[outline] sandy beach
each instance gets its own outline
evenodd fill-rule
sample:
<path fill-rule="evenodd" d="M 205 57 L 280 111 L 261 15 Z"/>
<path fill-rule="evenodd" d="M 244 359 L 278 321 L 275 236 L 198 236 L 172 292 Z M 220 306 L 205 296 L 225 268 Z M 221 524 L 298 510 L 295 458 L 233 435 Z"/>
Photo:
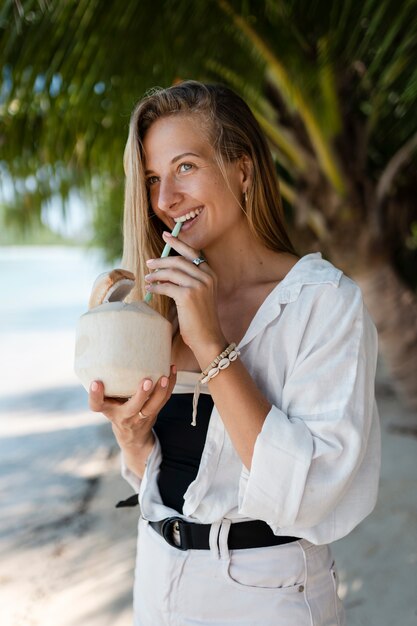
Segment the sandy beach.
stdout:
<path fill-rule="evenodd" d="M 87 395 L 72 371 L 75 323 L 85 307 L 92 281 L 103 268 L 96 259 L 86 259 L 80 252 L 33 252 L 40 265 L 52 269 L 44 283 L 29 302 L 9 298 L 1 310 L 0 465 L 1 524 L 0 529 L 0 626 L 130 626 L 132 621 L 132 590 L 136 544 L 137 509 L 114 509 L 115 502 L 131 494 L 131 488 L 120 478 L 118 451 L 105 418 L 88 412 Z M 403 408 L 394 394 L 388 377 L 380 362 L 377 383 L 377 395 L 382 427 L 383 459 L 379 500 L 375 511 L 350 535 L 333 545 L 340 576 L 340 594 L 344 601 L 350 626 L 414 626 L 417 622 L 417 480 L 417 413 Z M 0 273 L 14 259 L 3 250 L 0 256 Z M 72 283 L 72 271 L 80 272 L 81 281 Z M 68 274 L 64 291 L 62 281 L 64 265 Z M 25 263 L 33 263 L 29 255 Z"/>

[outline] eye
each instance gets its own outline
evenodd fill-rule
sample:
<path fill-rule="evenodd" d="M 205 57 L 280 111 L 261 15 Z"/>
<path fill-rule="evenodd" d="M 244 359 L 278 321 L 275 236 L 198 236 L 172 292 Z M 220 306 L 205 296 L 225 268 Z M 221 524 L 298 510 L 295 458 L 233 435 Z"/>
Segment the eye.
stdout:
<path fill-rule="evenodd" d="M 158 182 L 159 180 L 160 179 L 156 176 L 149 176 L 146 180 L 146 182 L 147 186 L 151 186 Z"/>
<path fill-rule="evenodd" d="M 182 173 L 187 172 L 194 168 L 193 164 L 189 163 L 182 163 L 181 165 L 180 163 L 178 170 Z"/>

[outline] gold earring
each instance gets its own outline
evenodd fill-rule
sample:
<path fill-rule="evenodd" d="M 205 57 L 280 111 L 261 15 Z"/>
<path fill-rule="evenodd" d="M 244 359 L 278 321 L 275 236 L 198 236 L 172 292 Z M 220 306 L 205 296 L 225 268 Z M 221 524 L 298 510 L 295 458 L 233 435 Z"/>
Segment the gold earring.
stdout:
<path fill-rule="evenodd" d="M 244 201 L 246 205 L 247 202 L 247 191 L 245 191 L 244 194 Z"/>

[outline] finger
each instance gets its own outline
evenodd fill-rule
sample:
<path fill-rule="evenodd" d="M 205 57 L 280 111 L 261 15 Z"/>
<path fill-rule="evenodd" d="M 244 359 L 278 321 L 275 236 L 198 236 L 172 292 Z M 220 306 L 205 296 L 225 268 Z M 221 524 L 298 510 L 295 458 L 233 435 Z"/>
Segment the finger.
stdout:
<path fill-rule="evenodd" d="M 140 384 L 138 389 L 132 397 L 128 399 L 120 398 L 112 398 L 104 396 L 104 384 L 100 381 L 93 381 L 90 386 L 89 395 L 89 405 L 91 410 L 95 412 L 100 412 L 104 414 L 106 418 L 113 422 L 125 421 L 138 414 L 139 409 L 147 400 L 152 390 L 153 384 L 151 379 L 144 379 Z"/>
<path fill-rule="evenodd" d="M 192 270 L 189 273 L 181 269 L 173 268 L 163 268 L 165 269 L 160 269 L 156 272 L 145 275 L 145 279 L 147 283 L 168 282 L 183 287 L 192 287 L 205 281 L 200 279 L 205 276 L 200 271 L 200 275 L 194 276 Z M 188 266 L 192 265 L 188 262 L 184 261 Z"/>
<path fill-rule="evenodd" d="M 160 378 L 156 385 L 152 394 L 141 409 L 141 413 L 145 416 L 151 418 L 155 417 L 159 413 L 160 409 L 164 406 L 168 398 L 169 398 L 176 383 L 176 367 L 171 365 L 169 378 L 164 376 Z"/>
<path fill-rule="evenodd" d="M 164 231 L 162 235 L 163 239 L 176 251 L 185 258 L 191 261 L 200 255 L 200 251 L 195 249 L 191 247 L 183 241 L 178 237 L 173 237 L 170 232 Z"/>
<path fill-rule="evenodd" d="M 145 285 L 145 290 L 150 293 L 165 295 L 172 298 L 178 303 L 185 297 L 188 298 L 191 291 L 193 290 L 187 287 L 183 287 L 167 282 L 158 284 L 154 283 Z"/>
<path fill-rule="evenodd" d="M 146 262 L 147 266 L 152 270 L 155 275 L 155 280 L 159 280 L 159 276 L 162 271 L 166 269 L 175 269 L 183 272 L 200 280 L 204 281 L 206 273 L 213 273 L 206 261 L 198 267 L 183 256 L 172 256 L 174 257 L 169 257 L 153 259 L 148 259 Z M 205 271 L 203 274 L 200 268 L 205 267 Z"/>
<path fill-rule="evenodd" d="M 93 381 L 90 386 L 89 391 L 89 407 L 91 411 L 97 412 L 101 412 L 102 410 L 104 398 L 104 384 L 100 381 Z"/>
<path fill-rule="evenodd" d="M 120 408 L 118 415 L 121 419 L 127 419 L 138 414 L 142 407 L 151 395 L 154 388 L 154 384 L 152 380 L 148 378 L 141 381 L 135 394 L 124 403 Z"/>

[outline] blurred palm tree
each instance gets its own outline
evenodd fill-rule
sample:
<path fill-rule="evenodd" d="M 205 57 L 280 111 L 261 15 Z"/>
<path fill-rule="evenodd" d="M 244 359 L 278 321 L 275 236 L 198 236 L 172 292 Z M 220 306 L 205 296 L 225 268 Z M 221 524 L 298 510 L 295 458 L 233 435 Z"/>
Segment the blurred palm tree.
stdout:
<path fill-rule="evenodd" d="M 4 70 L 0 96 L 0 139 L 3 175 L 14 181 L 15 195 L 5 214 L 23 224 L 39 217 L 44 199 L 57 194 L 67 197 L 73 186 L 86 189 L 95 200 L 96 238 L 114 258 L 119 252 L 123 178 L 121 162 L 130 113 L 137 99 L 152 85 L 168 85 L 183 77 L 228 83 L 248 101 L 270 141 L 277 164 L 293 236 L 302 253 L 318 248 L 361 284 L 369 308 L 379 330 L 381 347 L 398 389 L 409 404 L 417 406 L 417 307 L 415 298 L 417 233 L 416 193 L 417 127 L 415 114 L 417 95 L 417 0 L 347 0 L 330 3 L 326 0 L 199 0 L 120 1 L 112 0 L 6 0 L 0 12 L 0 53 Z"/>

